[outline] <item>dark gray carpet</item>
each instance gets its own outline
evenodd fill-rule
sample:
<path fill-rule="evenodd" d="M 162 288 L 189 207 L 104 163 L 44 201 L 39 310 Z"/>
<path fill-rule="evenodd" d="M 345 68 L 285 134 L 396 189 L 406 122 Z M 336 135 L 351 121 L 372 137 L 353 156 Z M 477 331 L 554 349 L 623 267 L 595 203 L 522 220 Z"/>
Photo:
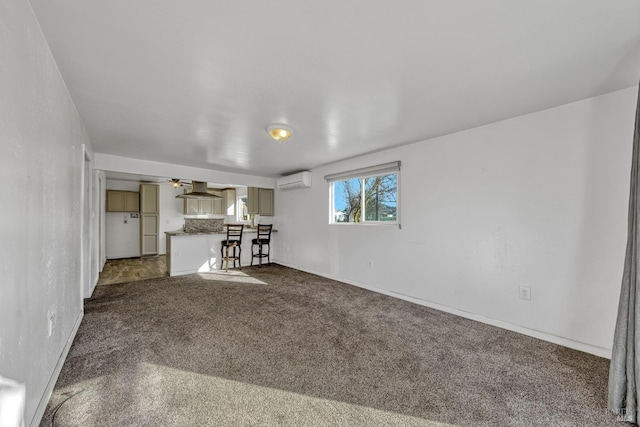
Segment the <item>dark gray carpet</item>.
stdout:
<path fill-rule="evenodd" d="M 41 426 L 207 426 L 224 425 L 359 426 L 382 425 L 421 426 L 620 426 L 606 410 L 608 360 L 299 271 L 272 264 L 230 272 L 157 279 L 97 287 L 93 298 L 87 301 L 83 322 L 65 363 Z"/>

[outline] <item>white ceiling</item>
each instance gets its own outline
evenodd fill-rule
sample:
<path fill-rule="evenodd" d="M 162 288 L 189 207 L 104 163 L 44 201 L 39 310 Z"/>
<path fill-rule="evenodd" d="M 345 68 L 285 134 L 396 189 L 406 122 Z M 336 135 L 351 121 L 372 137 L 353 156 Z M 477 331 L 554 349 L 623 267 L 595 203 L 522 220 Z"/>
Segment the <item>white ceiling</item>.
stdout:
<path fill-rule="evenodd" d="M 525 1 L 501 0 L 407 0 L 403 1 L 335 0 L 312 2 L 293 0 L 222 1 L 218 0 L 30 0 L 88 132 L 96 152 L 204 168 L 274 177 L 384 148 L 427 139 L 636 85 L 640 76 L 640 2 L 636 0 L 549 0 Z M 264 130 L 271 123 L 285 123 L 296 129 L 292 139 L 279 145 Z"/>

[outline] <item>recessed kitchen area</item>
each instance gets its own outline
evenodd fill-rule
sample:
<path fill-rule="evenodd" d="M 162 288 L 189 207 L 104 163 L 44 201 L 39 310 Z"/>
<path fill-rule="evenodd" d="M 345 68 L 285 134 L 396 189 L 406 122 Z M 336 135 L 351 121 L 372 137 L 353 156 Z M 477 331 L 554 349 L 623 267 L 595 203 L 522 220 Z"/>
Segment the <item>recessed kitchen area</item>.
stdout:
<path fill-rule="evenodd" d="M 240 253 L 240 265 L 245 266 L 251 263 L 251 239 L 256 237 L 258 224 L 272 224 L 275 210 L 274 189 L 241 185 L 233 185 L 186 179 L 145 176 L 106 172 L 105 228 L 106 257 L 109 262 L 159 256 L 159 261 L 165 264 L 167 275 L 178 275 L 217 270 L 221 268 L 221 245 L 226 236 L 226 224 L 240 224 L 244 226 Z"/>

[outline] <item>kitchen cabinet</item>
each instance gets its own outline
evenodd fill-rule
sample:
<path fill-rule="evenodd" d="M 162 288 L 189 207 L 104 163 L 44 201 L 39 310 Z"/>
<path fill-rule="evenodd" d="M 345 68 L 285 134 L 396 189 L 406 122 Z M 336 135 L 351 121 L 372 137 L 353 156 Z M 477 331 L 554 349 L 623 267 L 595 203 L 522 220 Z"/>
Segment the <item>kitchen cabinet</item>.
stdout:
<path fill-rule="evenodd" d="M 235 216 L 236 214 L 236 189 L 226 189 L 222 191 L 223 200 L 222 198 L 222 207 L 224 215 Z"/>
<path fill-rule="evenodd" d="M 183 213 L 186 215 L 194 215 L 199 214 L 200 210 L 200 208 L 199 199 L 183 199 L 184 203 L 184 208 Z"/>
<path fill-rule="evenodd" d="M 217 198 L 219 199 L 212 199 L 212 213 L 216 215 L 222 215 L 223 213 L 223 202 L 222 198 Z"/>
<path fill-rule="evenodd" d="M 157 255 L 159 252 L 159 186 L 154 184 L 140 184 L 140 203 L 141 207 L 140 224 L 140 244 L 142 256 L 151 255 Z"/>
<path fill-rule="evenodd" d="M 221 191 L 219 190 L 209 189 L 208 191 L 213 194 L 220 196 L 220 198 L 200 199 L 184 199 L 184 206 L 183 213 L 186 215 L 235 215 L 236 211 L 236 189 L 225 189 Z"/>
<path fill-rule="evenodd" d="M 258 214 L 259 210 L 259 188 L 255 187 L 247 187 L 247 196 L 246 205 L 248 214 Z"/>
<path fill-rule="evenodd" d="M 216 199 L 184 199 L 184 211 L 183 211 L 185 215 L 210 215 L 215 213 L 215 203 Z"/>
<path fill-rule="evenodd" d="M 140 184 L 140 201 L 141 207 L 140 211 L 146 213 L 159 213 L 159 186 L 155 184 Z"/>
<path fill-rule="evenodd" d="M 207 199 L 203 198 L 204 199 L 184 199 L 184 208 L 183 213 L 186 215 L 203 215 L 222 214 L 222 206 L 221 199 L 217 199 L 211 198 Z"/>
<path fill-rule="evenodd" d="M 274 190 L 272 189 L 253 187 L 247 187 L 247 208 L 249 214 L 257 214 L 261 216 L 274 216 Z"/>
<path fill-rule="evenodd" d="M 139 192 L 112 190 L 107 190 L 107 212 L 139 212 Z"/>
<path fill-rule="evenodd" d="M 259 188 L 259 215 L 264 216 L 274 216 L 274 189 Z"/>

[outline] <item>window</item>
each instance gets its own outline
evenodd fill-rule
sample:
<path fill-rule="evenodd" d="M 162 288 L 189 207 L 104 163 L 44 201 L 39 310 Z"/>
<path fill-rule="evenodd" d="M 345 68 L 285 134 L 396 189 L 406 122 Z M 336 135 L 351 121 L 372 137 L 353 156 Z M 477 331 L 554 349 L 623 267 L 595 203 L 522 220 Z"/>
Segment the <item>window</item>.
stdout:
<path fill-rule="evenodd" d="M 236 210 L 237 220 L 241 222 L 242 221 L 248 221 L 249 219 L 248 211 L 246 203 L 247 201 L 247 196 L 241 196 L 237 198 L 237 208 Z"/>
<path fill-rule="evenodd" d="M 399 223 L 398 206 L 398 179 L 400 162 L 394 162 L 388 164 L 325 176 L 326 180 L 330 183 L 331 206 L 330 223 L 381 223 L 394 224 Z"/>

